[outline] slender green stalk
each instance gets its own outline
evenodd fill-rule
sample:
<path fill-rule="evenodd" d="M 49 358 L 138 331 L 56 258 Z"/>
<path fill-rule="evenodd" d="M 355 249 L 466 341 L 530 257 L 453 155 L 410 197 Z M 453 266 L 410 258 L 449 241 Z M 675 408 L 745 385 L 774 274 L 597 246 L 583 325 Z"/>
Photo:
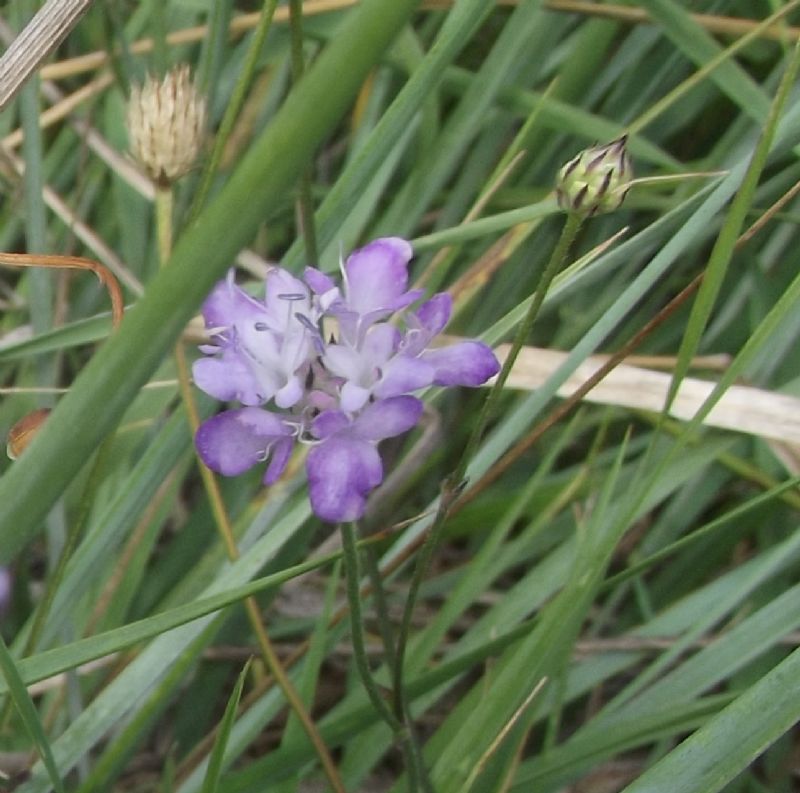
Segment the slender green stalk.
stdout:
<path fill-rule="evenodd" d="M 553 279 L 561 268 L 583 222 L 584 216 L 577 213 L 568 213 L 560 237 L 537 286 L 526 315 L 518 330 L 501 370 L 487 397 L 467 445 L 451 478 L 455 484 L 459 485 L 488 423 L 493 416 L 498 401 L 518 355 L 523 345 L 527 341 Z"/>
<path fill-rule="evenodd" d="M 561 268 L 585 217 L 577 213 L 568 213 L 560 237 L 543 272 L 539 283 L 500 372 L 485 401 L 467 445 L 453 473 L 447 477 L 442 486 L 438 510 L 418 556 L 410 585 L 399 632 L 394 684 L 395 707 L 398 714 L 406 712 L 404 674 L 405 655 L 410 632 L 411 620 L 419 590 L 441 539 L 443 526 L 450 509 L 462 490 L 464 477 L 469 462 L 495 409 L 498 400 L 521 348 L 530 335 L 531 330 L 553 278 Z"/>
<path fill-rule="evenodd" d="M 350 613 L 351 637 L 356 668 L 369 699 L 375 709 L 392 731 L 404 754 L 409 781 L 409 791 L 413 792 L 420 789 L 420 776 L 425 779 L 424 770 L 421 776 L 422 761 L 408 729 L 387 703 L 372 675 L 368 660 L 364 635 L 360 593 L 360 566 L 355 526 L 350 523 L 342 523 L 341 528 L 347 594 Z M 427 783 L 424 788 L 427 792 L 429 788 Z"/>
<path fill-rule="evenodd" d="M 395 638 L 389 614 L 383 578 L 380 571 L 376 552 L 374 547 L 367 547 L 365 555 L 367 574 L 369 578 L 375 603 L 377 619 L 384 647 L 384 651 L 387 664 L 393 675 L 396 662 Z"/>
<path fill-rule="evenodd" d="M 336 793 L 346 793 L 332 758 L 301 698 L 285 671 L 266 631 L 256 599 L 251 595 L 244 601 L 248 619 L 254 632 L 264 663 L 300 721 L 316 751 L 328 781 Z M 239 556 L 231 522 L 216 477 L 213 472 L 198 459 L 198 465 L 205 490 L 210 503 L 215 524 L 229 559 L 234 562 Z M 171 186 L 158 186 L 156 192 L 155 206 L 160 260 L 163 266 L 168 260 L 171 252 L 173 191 Z M 174 350 L 180 392 L 188 417 L 192 436 L 196 434 L 200 424 L 199 414 L 192 390 L 190 375 L 183 340 L 178 340 Z"/>

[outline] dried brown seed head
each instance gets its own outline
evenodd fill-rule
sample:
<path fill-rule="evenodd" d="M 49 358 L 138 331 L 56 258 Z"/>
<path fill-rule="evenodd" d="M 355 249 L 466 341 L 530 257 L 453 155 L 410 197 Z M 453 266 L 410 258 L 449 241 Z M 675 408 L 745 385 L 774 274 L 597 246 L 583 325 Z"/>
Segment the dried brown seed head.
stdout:
<path fill-rule="evenodd" d="M 189 66 L 183 65 L 173 69 L 161 80 L 149 76 L 142 86 L 133 86 L 127 110 L 127 122 L 131 151 L 152 178 L 160 184 L 170 184 L 189 171 L 200 153 L 204 140 L 206 117 L 206 103 L 190 77 Z"/>

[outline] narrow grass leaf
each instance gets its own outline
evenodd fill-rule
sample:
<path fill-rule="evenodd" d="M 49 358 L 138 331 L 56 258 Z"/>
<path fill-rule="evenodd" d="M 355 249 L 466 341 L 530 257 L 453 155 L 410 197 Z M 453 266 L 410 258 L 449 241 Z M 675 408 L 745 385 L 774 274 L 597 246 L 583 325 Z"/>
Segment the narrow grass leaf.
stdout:
<path fill-rule="evenodd" d="M 624 789 L 623 793 L 717 793 L 800 719 L 800 650 L 796 650 L 783 661 L 633 783 Z"/>
<path fill-rule="evenodd" d="M 210 757 L 206 773 L 200 793 L 217 793 L 223 769 L 223 763 L 226 749 L 247 675 L 252 661 L 248 660 L 238 677 L 218 727 L 218 731 Z"/>
<path fill-rule="evenodd" d="M 0 636 L 0 666 L 5 682 L 5 688 L 11 697 L 28 734 L 41 757 L 50 780 L 57 793 L 64 793 L 64 787 L 53 757 L 48 740 L 45 734 L 37 711 L 14 661 L 9 652 L 4 640 Z"/>

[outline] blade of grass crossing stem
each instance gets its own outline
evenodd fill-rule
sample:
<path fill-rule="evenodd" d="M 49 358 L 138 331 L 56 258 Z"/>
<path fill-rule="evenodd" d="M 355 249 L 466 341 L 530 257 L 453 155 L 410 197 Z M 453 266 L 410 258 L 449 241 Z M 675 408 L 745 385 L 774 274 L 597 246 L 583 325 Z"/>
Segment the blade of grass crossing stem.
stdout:
<path fill-rule="evenodd" d="M 20 675 L 26 684 L 33 683 L 167 632 L 233 604 L 251 595 L 277 588 L 282 584 L 301 574 L 325 565 L 338 558 L 338 554 L 285 569 L 279 573 L 257 579 L 245 585 L 230 588 L 215 594 L 103 633 L 43 652 L 22 660 L 19 664 Z M 0 695 L 9 690 L 7 686 L 0 683 Z"/>
<path fill-rule="evenodd" d="M 692 358 L 696 353 L 723 282 L 744 222 L 750 209 L 760 177 L 765 165 L 773 142 L 780 117 L 800 66 L 800 42 L 798 42 L 784 74 L 740 188 L 735 195 L 709 259 L 703 280 L 694 303 L 680 347 L 674 375 L 664 409 L 665 416 L 673 402 L 682 381 L 688 372 Z"/>
<path fill-rule="evenodd" d="M 238 677 L 236 684 L 226 706 L 210 756 L 207 770 L 200 793 L 217 793 L 223 769 L 223 763 L 226 747 L 235 718 L 244 685 L 251 661 L 248 660 Z"/>
<path fill-rule="evenodd" d="M 162 360 L 198 306 L 242 247 L 249 243 L 265 217 L 278 206 L 303 169 L 320 142 L 339 121 L 370 69 L 377 63 L 418 5 L 418 0 L 366 0 L 348 13 L 341 29 L 286 100 L 263 134 L 255 141 L 221 191 L 179 239 L 170 262 L 151 281 L 135 312 L 128 313 L 120 329 L 93 357 L 48 419 L 47 432 L 39 433 L 23 455 L 0 479 L 0 563 L 9 561 L 37 533 L 46 514 L 103 437 L 115 427 L 125 409 Z"/>
<path fill-rule="evenodd" d="M 790 729 L 800 718 L 800 649 L 797 649 L 732 703 L 625 789 L 622 793 L 716 793 L 740 773 L 767 748 Z"/>
<path fill-rule="evenodd" d="M 33 356 L 98 342 L 108 337 L 111 327 L 110 317 L 104 316 L 79 320 L 71 322 L 45 333 L 37 335 L 31 338 L 5 344 L 0 349 L 0 362 L 21 360 Z"/>
<path fill-rule="evenodd" d="M 57 793 L 64 793 L 64 787 L 55 764 L 48 740 L 43 730 L 36 708 L 2 637 L 0 637 L 0 666 L 7 688 L 27 732 L 41 757 L 51 782 Z"/>
<path fill-rule="evenodd" d="M 476 641 L 459 641 L 458 646 L 434 668 L 409 681 L 409 695 L 414 698 L 422 697 L 426 692 L 436 690 L 436 700 L 440 702 L 444 686 L 457 683 L 460 675 L 468 672 L 490 657 L 497 658 L 507 647 L 523 642 L 539 622 L 539 617 L 525 619 L 525 614 L 530 613 L 530 607 L 510 623 L 502 618 L 493 623 Z M 633 635 L 640 638 L 654 638 L 678 634 L 692 625 L 706 610 L 709 602 L 736 592 L 753 565 L 747 561 L 742 568 L 734 568 L 726 575 L 695 591 L 665 612 L 635 631 Z M 592 656 L 575 664 L 576 676 L 569 685 L 570 701 L 587 694 L 595 687 L 647 657 L 635 651 L 621 656 Z M 327 742 L 332 745 L 351 739 L 355 723 L 364 724 L 360 719 L 377 718 L 369 705 L 334 712 L 322 721 L 321 730 Z M 310 748 L 292 747 L 292 753 L 282 751 L 267 758 L 253 769 L 242 773 L 242 778 L 249 777 L 255 782 L 283 770 L 299 770 L 311 757 Z M 467 720 L 482 703 L 473 690 L 467 694 L 468 701 L 463 713 Z M 432 738 L 431 755 L 436 757 L 445 744 L 438 734 Z M 566 564 L 553 585 L 554 590 L 569 573 L 570 564 Z M 526 762 L 525 768 L 538 768 L 539 760 Z M 777 637 L 786 633 L 776 628 L 771 635 Z M 467 639 L 475 632 L 470 628 Z"/>

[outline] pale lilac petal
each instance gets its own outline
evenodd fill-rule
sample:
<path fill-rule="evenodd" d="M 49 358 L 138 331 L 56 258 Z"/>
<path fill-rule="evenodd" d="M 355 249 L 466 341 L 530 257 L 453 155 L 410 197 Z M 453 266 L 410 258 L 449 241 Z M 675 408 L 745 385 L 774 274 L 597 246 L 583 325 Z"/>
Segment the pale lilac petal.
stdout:
<path fill-rule="evenodd" d="M 360 410 L 367 402 L 370 396 L 370 389 L 357 385 L 349 380 L 342 386 L 340 394 L 340 405 L 342 410 L 351 413 Z"/>
<path fill-rule="evenodd" d="M 373 389 L 373 393 L 380 398 L 395 397 L 422 388 L 429 386 L 434 382 L 435 370 L 433 366 L 425 360 L 399 355 L 389 360 L 382 370 L 382 377 L 378 383 Z"/>
<path fill-rule="evenodd" d="M 278 407 L 286 409 L 294 406 L 302 398 L 304 391 L 303 384 L 297 376 L 291 376 L 286 385 L 279 389 L 274 396 L 275 403 Z"/>
<path fill-rule="evenodd" d="M 265 302 L 268 304 L 272 301 L 278 300 L 285 301 L 287 296 L 296 296 L 304 298 L 308 298 L 308 288 L 305 283 L 287 271 L 282 268 L 274 267 L 267 272 L 265 287 Z"/>
<path fill-rule="evenodd" d="M 322 440 L 350 426 L 351 422 L 349 418 L 340 410 L 326 410 L 314 418 L 311 428 L 311 431 L 315 437 Z"/>
<path fill-rule="evenodd" d="M 477 386 L 482 384 L 500 371 L 500 366 L 492 350 L 483 343 L 475 341 L 464 341 L 445 347 L 427 351 L 421 357 L 435 368 L 434 384 L 442 386 Z"/>
<path fill-rule="evenodd" d="M 268 327 L 280 333 L 284 333 L 291 328 L 296 332 L 301 332 L 301 328 L 297 324 L 295 313 L 305 314 L 309 312 L 310 306 L 309 293 L 306 285 L 287 271 L 280 268 L 273 268 L 267 273 L 265 300 Z"/>
<path fill-rule="evenodd" d="M 391 237 L 375 240 L 349 256 L 344 267 L 347 285 L 347 302 L 350 309 L 363 315 L 375 310 L 384 309 L 396 309 L 408 304 L 402 302 L 406 292 L 408 279 L 408 264 L 413 255 L 413 250 L 408 242 L 399 238 Z"/>
<path fill-rule="evenodd" d="M 414 289 L 406 292 L 395 299 L 390 305 L 366 312 L 360 315 L 359 319 L 361 327 L 367 327 L 377 322 L 384 320 L 396 312 L 416 301 L 424 294 L 424 290 L 420 289 Z"/>
<path fill-rule="evenodd" d="M 315 294 L 322 295 L 332 290 L 337 289 L 336 285 L 332 278 L 326 274 L 315 268 L 310 267 L 306 267 L 303 276 L 305 281 Z"/>
<path fill-rule="evenodd" d="M 209 395 L 221 401 L 238 401 L 245 405 L 252 406 L 262 404 L 270 397 L 253 374 L 245 359 L 232 348 L 227 348 L 219 358 L 201 358 L 194 362 L 192 370 L 195 385 Z"/>
<path fill-rule="evenodd" d="M 323 360 L 326 367 L 332 374 L 347 379 L 359 379 L 364 372 L 364 363 L 358 351 L 349 346 L 340 344 L 328 344 L 325 355 Z"/>
<path fill-rule="evenodd" d="M 452 298 L 447 292 L 436 294 L 429 300 L 420 306 L 414 313 L 420 323 L 432 336 L 437 334 L 443 330 L 450 318 L 452 310 Z"/>
<path fill-rule="evenodd" d="M 400 332 L 390 324 L 380 324 L 370 328 L 361 347 L 364 358 L 368 359 L 373 366 L 382 366 L 396 352 L 400 339 Z"/>
<path fill-rule="evenodd" d="M 376 401 L 367 406 L 353 423 L 353 432 L 360 438 L 376 442 L 383 439 L 399 435 L 407 431 L 416 425 L 422 415 L 423 407 L 421 400 L 411 396 L 400 396 Z"/>
<path fill-rule="evenodd" d="M 234 476 L 242 473 L 257 464 L 265 461 L 273 444 L 291 435 L 291 429 L 276 415 L 254 407 L 247 407 L 224 412 L 209 419 L 200 426 L 195 437 L 196 448 L 203 462 L 211 469 L 226 476 Z"/>
<path fill-rule="evenodd" d="M 331 522 L 339 522 L 356 520 L 363 516 L 367 494 L 382 482 L 383 472 L 380 457 L 374 445 L 370 442 L 340 435 L 336 435 L 312 448 L 306 462 L 310 500 L 314 513 L 322 519 Z"/>
<path fill-rule="evenodd" d="M 207 328 L 220 328 L 231 327 L 240 322 L 250 320 L 255 321 L 264 314 L 264 306 L 249 295 L 234 283 L 234 271 L 231 269 L 226 280 L 218 282 L 202 305 L 202 312 Z"/>

